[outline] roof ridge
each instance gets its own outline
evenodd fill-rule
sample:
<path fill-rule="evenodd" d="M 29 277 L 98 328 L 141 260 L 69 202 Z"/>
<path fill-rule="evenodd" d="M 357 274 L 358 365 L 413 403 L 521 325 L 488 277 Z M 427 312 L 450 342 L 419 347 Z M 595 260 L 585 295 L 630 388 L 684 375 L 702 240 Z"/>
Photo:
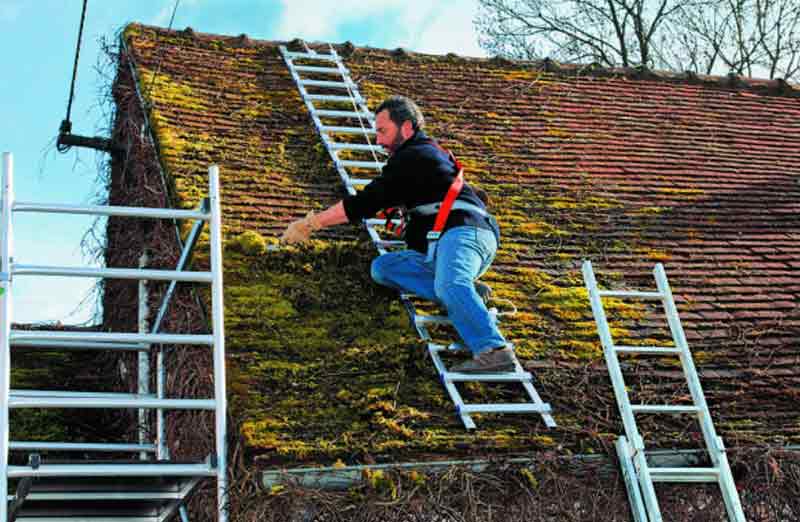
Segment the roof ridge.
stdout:
<path fill-rule="evenodd" d="M 560 63 L 548 57 L 542 60 L 515 60 L 500 56 L 490 57 L 472 57 L 459 55 L 455 53 L 439 54 L 422 53 L 402 48 L 389 49 L 355 45 L 349 41 L 338 43 L 316 41 L 307 43 L 310 47 L 332 46 L 346 58 L 359 51 L 370 51 L 385 52 L 396 59 L 408 59 L 416 57 L 442 60 L 501 64 L 526 68 L 559 76 L 574 77 L 587 76 L 591 77 L 624 78 L 634 80 L 703 85 L 738 91 L 753 91 L 771 96 L 800 97 L 800 84 L 787 82 L 784 78 L 764 79 L 740 76 L 733 73 L 725 75 L 711 75 L 699 74 L 692 71 L 676 72 L 661 70 L 653 70 L 645 66 L 627 67 L 608 67 L 595 62 L 586 64 Z M 297 38 L 289 41 L 256 39 L 248 37 L 245 33 L 235 36 L 198 32 L 190 27 L 181 30 L 158 27 L 134 22 L 125 27 L 125 32 L 134 26 L 162 33 L 181 35 L 202 41 L 224 41 L 236 47 L 256 47 L 260 45 L 281 45 L 294 46 L 303 44 L 303 39 Z"/>

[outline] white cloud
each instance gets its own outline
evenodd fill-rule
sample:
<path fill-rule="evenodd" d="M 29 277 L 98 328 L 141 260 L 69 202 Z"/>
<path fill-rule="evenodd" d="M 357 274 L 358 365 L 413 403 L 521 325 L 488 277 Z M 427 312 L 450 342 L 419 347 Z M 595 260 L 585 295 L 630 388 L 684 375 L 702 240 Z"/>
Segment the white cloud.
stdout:
<path fill-rule="evenodd" d="M 331 39 L 336 38 L 339 26 L 349 22 L 370 17 L 379 18 L 382 12 L 402 7 L 405 3 L 401 0 L 306 0 L 301 2 L 294 0 L 280 0 L 284 8 L 281 20 L 277 27 L 276 38 L 281 39 L 303 38 L 309 40 Z"/>
<path fill-rule="evenodd" d="M 477 5 L 475 0 L 454 0 L 447 3 L 446 8 L 439 8 L 433 17 L 431 23 L 426 26 L 410 47 L 420 52 L 440 54 L 451 52 L 465 56 L 483 56 L 487 54 L 479 47 L 477 33 L 474 28 L 473 21 L 477 13 Z"/>
<path fill-rule="evenodd" d="M 476 0 L 451 0 L 432 2 L 425 0 L 315 0 L 308 1 L 281 0 L 283 11 L 274 38 L 286 40 L 300 37 L 307 40 L 337 41 L 350 40 L 357 44 L 389 48 L 404 47 L 415 51 L 439 54 L 450 52 L 469 56 L 484 55 L 477 43 L 477 38 L 472 22 L 477 9 Z M 375 24 L 370 28 L 374 34 L 374 27 L 385 28 L 379 41 L 362 42 L 354 35 L 342 33 L 342 26 L 357 22 Z"/>

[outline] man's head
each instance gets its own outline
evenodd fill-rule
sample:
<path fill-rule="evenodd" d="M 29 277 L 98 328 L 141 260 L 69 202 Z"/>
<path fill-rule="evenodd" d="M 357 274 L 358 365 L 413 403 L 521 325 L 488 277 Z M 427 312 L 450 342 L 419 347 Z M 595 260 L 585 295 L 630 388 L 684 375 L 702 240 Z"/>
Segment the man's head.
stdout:
<path fill-rule="evenodd" d="M 391 96 L 381 103 L 376 110 L 376 121 L 377 143 L 385 148 L 392 154 L 408 139 L 413 136 L 416 131 L 424 127 L 424 118 L 418 106 L 411 99 L 401 96 Z"/>

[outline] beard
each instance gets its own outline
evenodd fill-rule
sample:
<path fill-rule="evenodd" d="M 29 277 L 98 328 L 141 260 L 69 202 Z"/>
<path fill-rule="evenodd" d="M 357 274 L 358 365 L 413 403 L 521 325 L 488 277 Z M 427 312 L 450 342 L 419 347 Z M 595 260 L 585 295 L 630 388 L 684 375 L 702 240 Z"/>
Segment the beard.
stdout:
<path fill-rule="evenodd" d="M 399 147 L 406 141 L 399 132 L 394 140 L 389 144 L 383 147 L 387 149 L 390 154 L 394 154 Z"/>

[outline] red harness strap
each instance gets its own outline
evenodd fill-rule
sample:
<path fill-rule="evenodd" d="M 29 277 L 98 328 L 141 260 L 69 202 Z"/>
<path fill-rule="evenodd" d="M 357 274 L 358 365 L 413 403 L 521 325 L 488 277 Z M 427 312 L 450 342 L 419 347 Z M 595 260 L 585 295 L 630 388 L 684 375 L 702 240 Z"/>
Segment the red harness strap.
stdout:
<path fill-rule="evenodd" d="M 432 232 L 441 233 L 445 226 L 453 204 L 462 190 L 464 183 L 463 167 L 451 152 L 434 142 L 435 146 L 443 152 L 447 153 L 455 165 L 458 170 L 458 174 L 451 184 L 440 208 L 439 209 Z"/>
<path fill-rule="evenodd" d="M 458 174 L 451 184 L 439 210 L 438 210 L 433 229 L 427 234 L 428 246 L 426 261 L 433 262 L 436 248 L 436 244 L 445 226 L 452 207 L 463 187 L 464 181 L 463 167 L 453 154 L 434 142 L 437 148 L 448 154 L 458 170 Z"/>
<path fill-rule="evenodd" d="M 434 232 L 440 232 L 443 230 L 448 218 L 453 204 L 462 190 L 464 183 L 463 169 L 460 169 L 457 176 L 451 184 L 440 208 L 437 214 L 434 226 L 432 230 Z"/>

